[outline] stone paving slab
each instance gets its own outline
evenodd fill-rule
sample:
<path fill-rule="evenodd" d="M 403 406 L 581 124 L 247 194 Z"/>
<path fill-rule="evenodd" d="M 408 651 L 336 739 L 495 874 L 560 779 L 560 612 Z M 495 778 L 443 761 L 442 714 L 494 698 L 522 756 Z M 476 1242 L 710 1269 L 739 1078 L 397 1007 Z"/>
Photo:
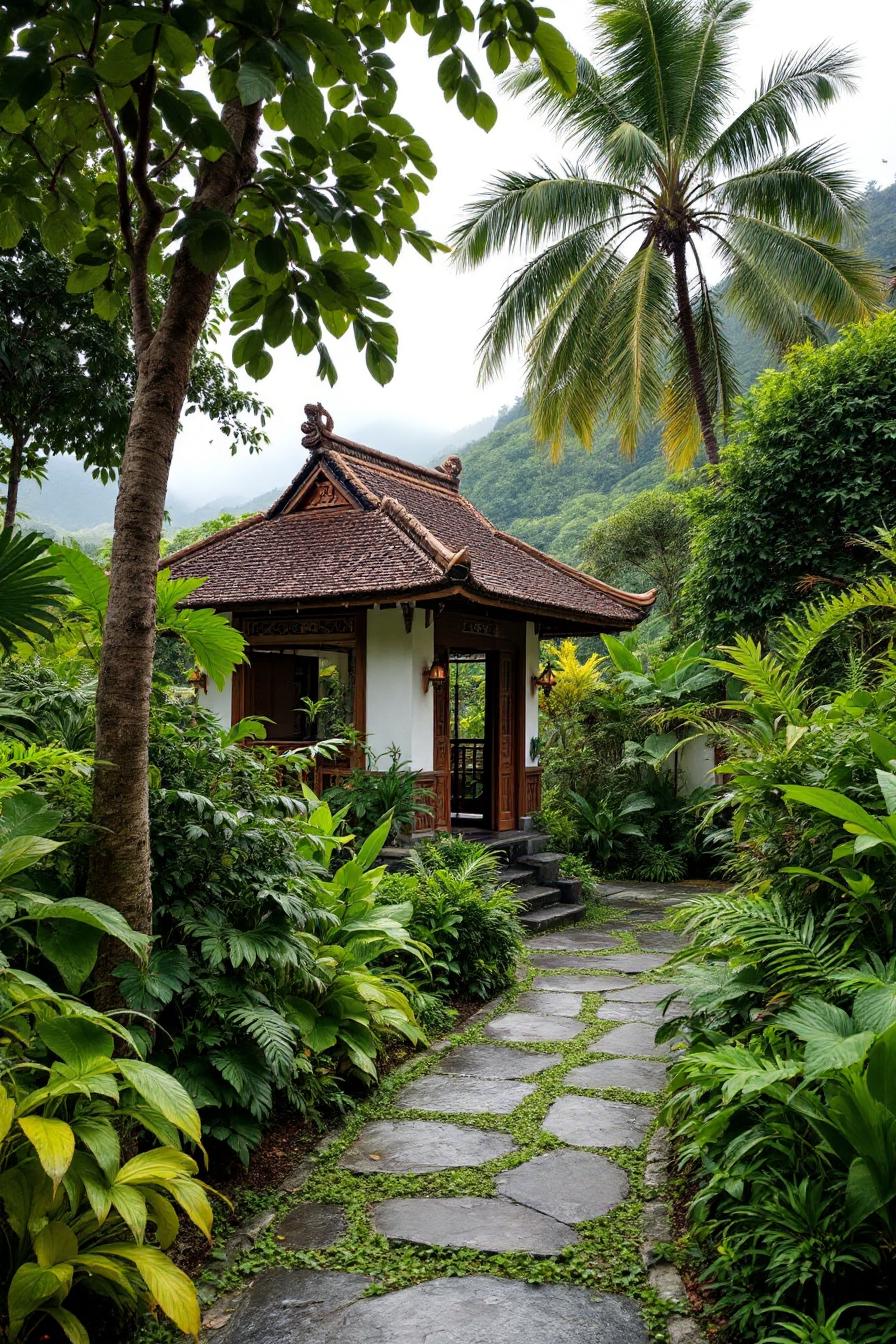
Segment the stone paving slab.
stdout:
<path fill-rule="evenodd" d="M 538 951 L 547 950 L 570 951 L 596 951 L 613 949 L 619 946 L 619 933 L 604 932 L 597 928 L 580 928 L 572 927 L 556 933 L 549 932 L 529 939 L 529 946 Z"/>
<path fill-rule="evenodd" d="M 626 1199 L 629 1188 L 628 1176 L 622 1168 L 598 1154 L 567 1150 L 560 1150 L 544 1154 L 499 1175 L 496 1180 L 496 1188 L 500 1194 L 567 1224 L 572 1225 L 604 1215 Z"/>
<path fill-rule="evenodd" d="M 307 1271 L 278 1270 L 265 1277 L 276 1277 L 280 1296 L 290 1298 L 274 1316 L 241 1312 L 227 1332 L 227 1344 L 648 1344 L 648 1335 L 637 1304 L 621 1296 L 601 1296 L 585 1288 L 559 1284 L 534 1285 L 487 1275 L 441 1278 L 375 1298 L 359 1298 L 367 1282 L 362 1276 Z M 340 1292 L 355 1292 L 359 1299 L 347 1303 L 328 1300 L 328 1288 L 336 1290 L 338 1280 L 360 1280 L 361 1287 L 345 1284 Z M 299 1278 L 304 1281 L 303 1290 L 289 1285 Z M 262 1280 L 244 1300 L 250 1302 Z M 267 1296 L 276 1295 L 272 1284 Z"/>
<path fill-rule="evenodd" d="M 618 952 L 602 956 L 594 961 L 595 968 L 599 964 L 601 969 L 636 974 L 644 973 L 661 968 L 669 961 L 670 957 L 655 953 L 636 953 Z"/>
<path fill-rule="evenodd" d="M 288 1214 L 275 1229 L 276 1238 L 286 1250 L 300 1250 L 323 1249 L 337 1241 L 346 1232 L 347 1224 L 344 1210 L 340 1205 L 310 1202 L 299 1205 Z"/>
<path fill-rule="evenodd" d="M 531 991 L 521 994 L 514 1005 L 516 1010 L 523 1012 L 542 1013 L 552 1016 L 578 1017 L 582 1008 L 582 997 L 580 993 L 552 991 L 548 992 Z"/>
<path fill-rule="evenodd" d="M 568 1144 L 586 1147 L 639 1147 L 656 1113 L 648 1107 L 632 1103 L 578 1096 L 562 1096 L 551 1105 L 542 1124 L 545 1130 Z"/>
<path fill-rule="evenodd" d="M 552 953 L 537 953 L 530 958 L 532 966 L 538 969 L 569 969 L 584 973 L 591 972 L 599 973 L 603 971 L 603 957 L 599 958 L 591 955 L 573 955 L 568 952 L 559 951 Z M 614 942 L 613 947 L 617 947 L 618 943 Z"/>
<path fill-rule="evenodd" d="M 672 981 L 648 983 L 636 984 L 619 991 L 613 991 L 611 997 L 614 1002 L 652 1003 L 659 1003 L 681 988 Z"/>
<path fill-rule="evenodd" d="M 340 1158 L 340 1165 L 356 1173 L 381 1172 L 399 1174 L 426 1173 L 458 1167 L 478 1166 L 517 1150 L 517 1146 L 508 1135 L 444 1122 L 405 1120 L 374 1122 L 365 1126 L 355 1141 Z"/>
<path fill-rule="evenodd" d="M 398 1198 L 384 1201 L 373 1210 L 372 1221 L 376 1230 L 390 1239 L 426 1245 L 476 1249 L 492 1253 L 523 1252 L 538 1256 L 554 1255 L 578 1241 L 578 1235 L 568 1226 L 551 1217 L 506 1199 L 471 1197 L 443 1198 Z"/>
<path fill-rule="evenodd" d="M 267 1271 L 258 1277 L 242 1298 L 228 1324 L 219 1332 L 215 1331 L 212 1337 L 214 1344 L 283 1344 L 301 1339 L 304 1344 L 311 1344 L 315 1327 L 325 1326 L 325 1321 L 341 1316 L 344 1309 L 361 1297 L 372 1280 L 360 1274 L 327 1271 L 291 1270 L 278 1268 Z M 319 1333 L 316 1338 L 322 1343 L 337 1336 Z"/>
<path fill-rule="evenodd" d="M 656 1027 L 650 1023 L 627 1023 L 611 1030 L 599 1037 L 589 1049 L 589 1053 L 596 1054 L 648 1056 L 654 1058 L 667 1056 L 670 1052 L 670 1046 L 666 1044 L 657 1045 L 655 1041 Z"/>
<path fill-rule="evenodd" d="M 646 950 L 664 952 L 676 952 L 688 946 L 690 941 L 688 937 L 677 934 L 667 930 L 642 930 L 638 929 L 636 935 L 639 945 Z"/>
<path fill-rule="evenodd" d="M 461 1114 L 480 1114 L 509 1115 L 536 1089 L 534 1085 L 516 1081 L 451 1076 L 446 1074 L 432 1073 L 408 1084 L 397 1093 L 396 1104 L 400 1109 Z"/>
<path fill-rule="evenodd" d="M 599 976 L 592 974 L 570 974 L 563 976 L 538 976 L 532 986 L 536 990 L 564 992 L 569 991 L 595 993 L 607 993 L 630 986 L 631 982 L 630 978 L 618 975 Z"/>
<path fill-rule="evenodd" d="M 435 1071 L 442 1074 L 459 1075 L 489 1079 L 525 1079 L 536 1075 L 562 1061 L 562 1055 L 531 1052 L 495 1045 L 469 1045 L 456 1048 L 442 1056 Z"/>
<path fill-rule="evenodd" d="M 587 1025 L 572 1019 L 561 1017 L 546 1017 L 540 1014 L 517 1012 L 513 1011 L 494 1019 L 484 1027 L 486 1035 L 498 1040 L 526 1042 L 548 1042 L 567 1041 L 575 1038 L 587 1029 Z"/>
<path fill-rule="evenodd" d="M 598 1090 L 611 1087 L 647 1093 L 657 1093 L 663 1090 L 666 1080 L 666 1066 L 659 1062 L 618 1057 L 599 1061 L 574 1068 L 567 1073 L 565 1080 L 568 1086 Z"/>
<path fill-rule="evenodd" d="M 670 909 L 659 906 L 649 906 L 643 905 L 635 907 L 614 904 L 608 907 L 612 912 L 613 918 L 598 925 L 598 930 L 616 932 L 631 931 L 633 925 L 658 923 L 668 918 Z"/>
<path fill-rule="evenodd" d="M 633 1004 L 621 1003 L 616 999 L 607 999 L 606 1003 L 600 1005 L 596 1014 L 599 1021 L 646 1021 L 653 1024 L 654 1030 L 666 1019 L 659 1004 Z M 678 1016 L 674 1012 L 672 1016 Z"/>

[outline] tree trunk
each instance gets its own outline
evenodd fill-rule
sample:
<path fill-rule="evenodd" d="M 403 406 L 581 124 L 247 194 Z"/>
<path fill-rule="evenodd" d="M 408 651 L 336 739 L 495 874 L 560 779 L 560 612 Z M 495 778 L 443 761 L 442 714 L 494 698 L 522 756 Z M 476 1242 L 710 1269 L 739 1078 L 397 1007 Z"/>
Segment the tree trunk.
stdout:
<path fill-rule="evenodd" d="M 155 584 L 169 470 L 195 349 L 211 302 L 216 276 L 202 273 L 192 263 L 184 242 L 175 261 L 169 295 L 158 328 L 142 351 L 138 339 L 138 377 L 122 463 L 115 513 L 108 608 L 105 621 L 96 704 L 96 766 L 92 817 L 97 835 L 90 852 L 89 895 L 118 909 L 134 928 L 149 934 L 152 921 L 148 801 L 148 744 L 150 697 L 155 635 Z M 255 171 L 260 105 L 245 108 L 228 103 L 223 119 L 234 140 L 236 151 L 207 166 L 198 182 L 192 210 L 213 209 L 232 215 L 240 190 Z M 97 972 L 106 983 L 100 997 L 109 1003 L 109 972 L 124 956 L 122 945 L 106 940 Z"/>
<path fill-rule="evenodd" d="M 4 521 L 4 528 L 13 528 L 16 519 L 18 494 L 24 455 L 24 437 L 20 431 L 14 429 L 12 436 Z"/>
<path fill-rule="evenodd" d="M 700 362 L 688 284 L 686 258 L 684 245 L 678 245 L 673 252 L 673 259 L 679 322 L 686 353 L 690 377 L 707 458 L 714 467 L 719 463 L 719 448 L 712 415 L 709 407 L 703 370 Z"/>

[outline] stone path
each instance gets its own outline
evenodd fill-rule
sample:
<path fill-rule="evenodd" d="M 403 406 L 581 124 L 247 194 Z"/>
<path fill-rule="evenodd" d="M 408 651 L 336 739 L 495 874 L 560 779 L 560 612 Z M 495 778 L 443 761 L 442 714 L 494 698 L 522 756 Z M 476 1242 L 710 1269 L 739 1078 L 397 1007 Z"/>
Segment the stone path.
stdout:
<path fill-rule="evenodd" d="M 300 1192 L 280 1207 L 254 1249 L 250 1268 L 269 1262 L 245 1290 L 207 1312 L 206 1336 L 214 1344 L 614 1344 L 645 1344 L 662 1338 L 663 1321 L 671 1311 L 685 1312 L 677 1276 L 667 1292 L 662 1274 L 648 1274 L 641 1256 L 645 1156 L 672 1046 L 654 1040 L 667 1001 L 673 1016 L 683 1008 L 674 980 L 658 975 L 683 940 L 658 926 L 685 893 L 673 887 L 621 886 L 603 888 L 611 917 L 600 925 L 568 927 L 530 940 L 532 973 L 463 1034 L 467 1043 L 446 1043 L 429 1059 L 386 1081 L 363 1119 L 332 1140 L 307 1172 L 307 1182 L 288 1178 L 282 1189 Z M 672 1318 L 669 1340 L 699 1339 L 684 1315 Z M 645 1215 L 662 1224 L 662 1205 L 651 1204 Z"/>

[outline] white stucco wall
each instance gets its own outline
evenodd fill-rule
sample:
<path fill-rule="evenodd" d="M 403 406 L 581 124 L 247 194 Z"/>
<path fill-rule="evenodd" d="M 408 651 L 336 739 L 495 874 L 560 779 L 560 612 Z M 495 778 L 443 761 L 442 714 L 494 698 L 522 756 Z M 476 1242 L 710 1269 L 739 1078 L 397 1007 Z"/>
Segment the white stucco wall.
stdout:
<path fill-rule="evenodd" d="M 207 691 L 198 693 L 198 701 L 201 706 L 215 714 L 225 728 L 229 729 L 232 724 L 232 693 L 233 679 L 231 674 L 227 679 L 222 690 L 219 691 L 213 681 L 209 678 Z M 227 611 L 221 614 L 230 620 L 232 614 Z"/>
<path fill-rule="evenodd" d="M 370 609 L 367 620 L 366 691 L 367 741 L 372 753 L 379 755 L 395 744 L 413 769 L 427 771 L 433 769 L 433 692 L 423 694 L 422 668 L 431 664 L 434 654 L 433 626 L 426 627 L 424 611 L 415 611 L 411 633 L 406 632 L 401 608 Z"/>
<path fill-rule="evenodd" d="M 686 795 L 700 788 L 710 787 L 719 782 L 719 778 L 714 771 L 715 759 L 713 745 L 707 736 L 699 735 L 686 743 L 679 753 L 678 775 L 678 791 L 680 795 Z"/>
<path fill-rule="evenodd" d="M 527 767 L 538 764 L 531 754 L 531 740 L 539 735 L 539 695 L 532 693 L 532 676 L 537 675 L 540 670 L 540 642 L 533 622 L 527 622 L 524 663 L 524 687 L 523 691 L 525 710 L 525 758 Z"/>

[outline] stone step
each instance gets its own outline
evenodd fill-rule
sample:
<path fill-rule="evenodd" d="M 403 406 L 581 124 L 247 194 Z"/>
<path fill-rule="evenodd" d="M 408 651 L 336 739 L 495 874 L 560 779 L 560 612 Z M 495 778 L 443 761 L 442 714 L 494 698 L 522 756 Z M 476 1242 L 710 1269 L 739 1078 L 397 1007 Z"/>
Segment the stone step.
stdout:
<path fill-rule="evenodd" d="M 577 922 L 583 918 L 586 912 L 585 904 L 555 904 L 520 915 L 520 922 L 526 932 L 533 935 L 544 932 L 564 924 Z"/>
<path fill-rule="evenodd" d="M 555 852 L 541 852 L 539 853 L 532 853 L 521 859 L 521 863 L 532 868 L 540 880 L 546 882 L 554 882 L 559 877 L 560 864 L 565 856 L 561 853 Z"/>
<path fill-rule="evenodd" d="M 535 871 L 530 867 L 512 866 L 501 869 L 497 875 L 497 882 L 501 885 L 519 887 L 532 883 L 535 877 Z"/>
<path fill-rule="evenodd" d="M 555 886 L 526 885 L 520 888 L 513 894 L 513 898 L 521 909 L 527 913 L 549 907 L 557 906 L 560 899 L 560 893 Z M 562 910 L 570 910 L 570 905 L 562 905 Z"/>
<path fill-rule="evenodd" d="M 509 862 L 515 862 L 522 857 L 539 853 L 546 849 L 550 838 L 547 834 L 534 831 L 507 831 L 492 835 L 485 839 L 478 839 L 478 843 L 489 849 L 502 851 Z"/>

